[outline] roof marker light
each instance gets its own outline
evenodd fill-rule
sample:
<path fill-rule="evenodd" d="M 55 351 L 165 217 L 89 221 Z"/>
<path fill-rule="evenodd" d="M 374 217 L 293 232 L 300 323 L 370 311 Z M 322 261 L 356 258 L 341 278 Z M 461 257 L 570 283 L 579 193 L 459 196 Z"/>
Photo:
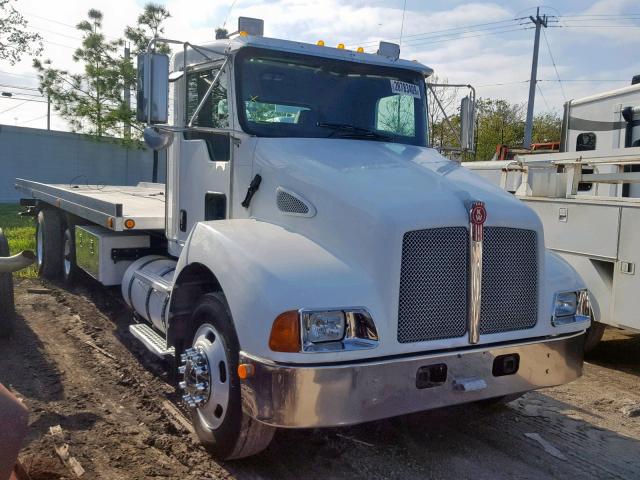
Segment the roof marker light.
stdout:
<path fill-rule="evenodd" d="M 316 44 L 318 46 L 325 46 L 325 44 L 324 40 L 318 40 Z"/>
<path fill-rule="evenodd" d="M 245 31 L 240 31 L 239 34 L 239 36 L 244 37 L 248 36 L 248 33 Z"/>
<path fill-rule="evenodd" d="M 357 52 L 360 53 L 364 53 L 364 48 L 360 46 L 360 47 L 357 48 Z"/>
<path fill-rule="evenodd" d="M 338 49 L 345 49 L 345 45 L 343 43 L 339 43 L 337 46 Z"/>

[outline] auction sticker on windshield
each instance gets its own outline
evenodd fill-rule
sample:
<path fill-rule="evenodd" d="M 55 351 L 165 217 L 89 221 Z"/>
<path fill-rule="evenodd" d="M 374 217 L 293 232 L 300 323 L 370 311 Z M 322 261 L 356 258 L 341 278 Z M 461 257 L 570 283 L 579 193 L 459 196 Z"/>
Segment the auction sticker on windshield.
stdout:
<path fill-rule="evenodd" d="M 396 80 L 390 80 L 391 88 L 392 93 L 397 94 L 411 95 L 415 98 L 421 98 L 419 87 L 416 85 Z"/>

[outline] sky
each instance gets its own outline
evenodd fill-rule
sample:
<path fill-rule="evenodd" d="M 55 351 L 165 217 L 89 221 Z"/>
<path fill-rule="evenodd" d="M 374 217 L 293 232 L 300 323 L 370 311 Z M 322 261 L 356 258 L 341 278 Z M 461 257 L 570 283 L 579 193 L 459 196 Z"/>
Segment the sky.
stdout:
<path fill-rule="evenodd" d="M 476 87 L 479 97 L 504 99 L 523 103 L 527 101 L 535 30 L 529 16 L 535 14 L 537 2 L 520 0 L 485 2 L 453 0 L 238 0 L 155 0 L 166 6 L 172 15 L 165 25 L 165 36 L 193 43 L 205 43 L 213 38 L 215 28 L 224 24 L 231 32 L 236 28 L 238 15 L 265 19 L 265 36 L 315 43 L 319 38 L 332 47 L 342 42 L 349 48 L 363 47 L 372 53 L 380 40 L 401 42 L 401 57 L 415 59 L 433 68 L 438 77 L 452 83 L 469 83 Z M 561 112 L 564 101 L 629 85 L 633 74 L 640 74 L 640 2 L 636 0 L 553 0 L 553 6 L 541 6 L 541 13 L 549 16 L 548 26 L 541 37 L 535 108 L 537 112 L 552 111 Z M 43 59 L 50 59 L 56 68 L 80 71 L 81 67 L 72 60 L 73 51 L 80 43 L 80 34 L 73 26 L 85 18 L 88 8 L 98 8 L 104 15 L 104 33 L 111 38 L 120 37 L 126 25 L 133 25 L 145 2 L 134 0 L 86 1 L 16 0 L 13 5 L 28 19 L 30 29 L 41 34 L 44 40 Z M 39 84 L 30 58 L 26 57 L 15 66 L 0 60 L 0 92 L 13 92 L 13 98 L 0 97 L 0 124 L 46 128 L 46 104 L 36 91 L 15 88 L 36 88 Z M 55 130 L 70 130 L 66 123 L 52 111 L 51 128 Z"/>

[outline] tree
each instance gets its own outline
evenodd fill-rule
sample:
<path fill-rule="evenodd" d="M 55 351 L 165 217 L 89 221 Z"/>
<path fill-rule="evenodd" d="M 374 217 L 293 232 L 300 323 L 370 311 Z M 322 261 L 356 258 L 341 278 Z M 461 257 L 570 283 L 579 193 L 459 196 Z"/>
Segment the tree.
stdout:
<path fill-rule="evenodd" d="M 144 11 L 137 17 L 137 25 L 133 27 L 129 26 L 125 28 L 125 38 L 132 42 L 135 55 L 146 51 L 149 43 L 152 38 L 157 38 L 164 33 L 164 28 L 162 25 L 165 20 L 171 17 L 169 11 L 161 5 L 152 3 L 147 3 L 144 7 Z M 156 52 L 168 54 L 171 50 L 167 44 L 160 44 L 155 47 Z"/>
<path fill-rule="evenodd" d="M 54 68 L 49 60 L 34 60 L 34 66 L 39 73 L 40 83 L 40 91 L 50 97 L 53 107 L 70 125 L 73 131 L 89 134 L 98 138 L 107 137 L 121 137 L 121 131 L 125 132 L 122 144 L 133 145 L 132 141 L 140 135 L 131 136 L 126 126 L 133 126 L 138 132 L 142 130 L 135 118 L 135 114 L 124 94 L 135 86 L 137 72 L 133 65 L 131 58 L 121 55 L 125 41 L 121 39 L 108 41 L 102 32 L 103 15 L 99 10 L 91 9 L 88 13 L 88 19 L 81 22 L 75 27 L 82 33 L 82 45 L 73 53 L 73 60 L 82 65 L 82 73 L 75 73 Z M 146 50 L 149 40 L 163 32 L 162 22 L 171 15 L 164 7 L 150 3 L 145 6 L 143 13 L 139 15 L 136 27 L 127 27 L 124 36 L 133 43 L 135 55 Z M 170 51 L 166 45 L 160 45 L 157 50 L 164 53 Z"/>
<path fill-rule="evenodd" d="M 559 141 L 561 133 L 562 118 L 555 112 L 538 113 L 534 118 L 533 124 L 532 141 L 535 143 L 544 143 L 548 142 Z"/>
<path fill-rule="evenodd" d="M 82 45 L 73 53 L 73 60 L 83 65 L 83 74 L 76 74 L 53 68 L 50 61 L 34 60 L 34 66 L 39 73 L 41 93 L 48 95 L 54 108 L 71 126 L 73 130 L 98 137 L 109 136 L 118 136 L 123 123 L 130 122 L 132 115 L 123 100 L 123 90 L 125 83 L 133 84 L 135 72 L 132 67 L 115 52 L 124 44 L 122 40 L 107 41 L 102 31 L 103 14 L 94 8 L 87 13 L 88 19 L 81 22 L 75 27 L 82 33 Z"/>
<path fill-rule="evenodd" d="M 42 37 L 37 33 L 27 31 L 28 23 L 24 18 L 11 4 L 13 0 L 0 0 L 0 60 L 6 60 L 12 65 L 19 61 L 23 54 L 38 56 L 42 50 Z"/>
<path fill-rule="evenodd" d="M 525 104 L 512 104 L 505 100 L 479 99 L 476 106 L 478 120 L 476 158 L 480 160 L 487 160 L 493 157 L 497 144 L 504 144 L 510 146 L 522 145 L 524 134 L 524 121 L 526 110 Z"/>

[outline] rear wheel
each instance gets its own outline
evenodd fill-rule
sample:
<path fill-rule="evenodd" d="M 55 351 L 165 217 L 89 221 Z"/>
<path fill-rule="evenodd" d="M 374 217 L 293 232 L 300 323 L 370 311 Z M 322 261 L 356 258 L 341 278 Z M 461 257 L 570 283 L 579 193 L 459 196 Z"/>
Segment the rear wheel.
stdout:
<path fill-rule="evenodd" d="M 239 345 L 225 298 L 221 293 L 211 293 L 203 295 L 193 313 L 191 324 L 192 342 L 183 355 L 180 370 L 182 381 L 179 385 L 184 394 L 183 399 L 191 409 L 193 425 L 202 444 L 218 459 L 225 460 L 241 458 L 257 454 L 268 446 L 275 432 L 274 428 L 258 422 L 243 411 L 240 381 L 237 372 L 239 357 Z"/>
<path fill-rule="evenodd" d="M 54 209 L 43 209 L 38 214 L 36 221 L 36 253 L 38 272 L 40 276 L 48 279 L 53 279 L 59 276 L 62 271 L 63 259 L 62 242 L 63 244 L 62 217 L 59 211 Z"/>
<path fill-rule="evenodd" d="M 4 337 L 8 336 L 13 332 L 14 326 L 14 318 L 15 314 L 14 305 L 13 279 L 11 273 L 0 273 L 0 337 Z M 8 243 L 3 233 L 2 229 L 0 229 L 0 257 L 7 257 L 10 255 Z"/>

